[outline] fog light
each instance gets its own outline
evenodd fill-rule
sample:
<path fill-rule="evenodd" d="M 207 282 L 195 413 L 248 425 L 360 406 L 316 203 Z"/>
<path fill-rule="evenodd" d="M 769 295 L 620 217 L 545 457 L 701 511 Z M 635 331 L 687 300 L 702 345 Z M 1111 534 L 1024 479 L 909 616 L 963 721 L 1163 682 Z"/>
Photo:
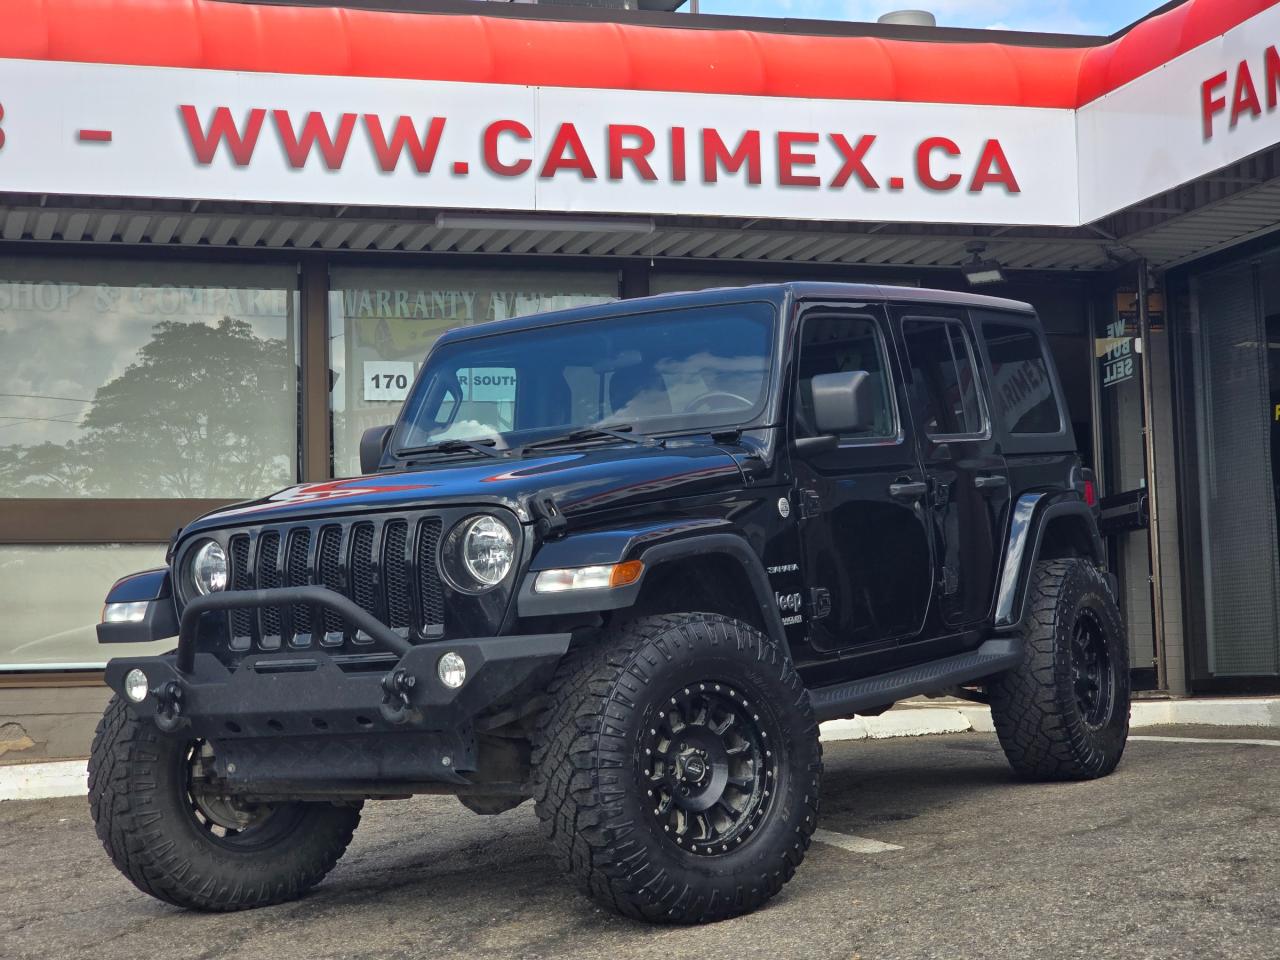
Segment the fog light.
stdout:
<path fill-rule="evenodd" d="M 453 651 L 446 653 L 440 657 L 437 667 L 437 672 L 440 680 L 445 687 L 452 689 L 456 689 L 462 686 L 466 678 L 466 664 L 462 657 Z"/>
<path fill-rule="evenodd" d="M 132 702 L 139 703 L 145 699 L 149 691 L 148 679 L 142 670 L 136 668 L 129 671 L 125 676 L 124 685 L 125 694 Z"/>

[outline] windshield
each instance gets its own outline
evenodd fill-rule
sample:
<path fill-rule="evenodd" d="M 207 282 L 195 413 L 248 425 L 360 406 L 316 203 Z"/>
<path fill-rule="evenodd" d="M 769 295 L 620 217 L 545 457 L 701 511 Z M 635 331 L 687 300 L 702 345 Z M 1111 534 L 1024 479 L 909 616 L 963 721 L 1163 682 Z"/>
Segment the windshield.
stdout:
<path fill-rule="evenodd" d="M 431 353 L 408 401 L 392 448 L 399 453 L 451 440 L 491 441 L 497 447 L 512 447 L 594 426 L 629 426 L 633 435 L 720 428 L 745 423 L 760 413 L 765 402 L 772 354 L 775 308 L 767 303 L 741 303 L 632 315 L 537 328 L 443 344 Z"/>

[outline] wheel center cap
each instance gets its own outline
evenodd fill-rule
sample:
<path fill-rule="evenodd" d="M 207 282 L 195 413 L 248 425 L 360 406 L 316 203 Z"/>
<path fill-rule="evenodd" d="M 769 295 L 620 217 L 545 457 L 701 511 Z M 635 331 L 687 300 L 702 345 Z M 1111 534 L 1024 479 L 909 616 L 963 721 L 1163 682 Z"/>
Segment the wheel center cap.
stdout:
<path fill-rule="evenodd" d="M 682 768 L 683 778 L 698 784 L 706 777 L 708 766 L 705 760 L 699 755 L 693 754 L 682 758 Z"/>

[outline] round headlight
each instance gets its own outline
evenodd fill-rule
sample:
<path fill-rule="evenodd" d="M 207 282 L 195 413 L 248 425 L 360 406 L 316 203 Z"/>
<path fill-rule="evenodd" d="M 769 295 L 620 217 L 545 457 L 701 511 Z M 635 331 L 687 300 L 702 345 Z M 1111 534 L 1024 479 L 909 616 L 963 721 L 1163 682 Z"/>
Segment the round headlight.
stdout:
<path fill-rule="evenodd" d="M 226 553 L 216 541 L 208 540 L 195 551 L 190 567 L 191 579 L 198 593 L 202 595 L 225 590 L 229 579 L 229 571 Z"/>
<path fill-rule="evenodd" d="M 479 515 L 465 519 L 451 530 L 444 551 L 447 570 L 454 585 L 466 591 L 481 592 L 496 586 L 505 579 L 512 567 L 515 557 L 514 537 L 506 525 L 491 515 Z"/>

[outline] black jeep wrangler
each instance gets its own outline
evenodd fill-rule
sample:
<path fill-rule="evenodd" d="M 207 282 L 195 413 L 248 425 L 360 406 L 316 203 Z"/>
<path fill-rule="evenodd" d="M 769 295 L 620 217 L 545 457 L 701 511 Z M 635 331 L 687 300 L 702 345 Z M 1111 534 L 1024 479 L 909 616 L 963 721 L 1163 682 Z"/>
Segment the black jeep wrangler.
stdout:
<path fill-rule="evenodd" d="M 181 906 L 225 911 L 293 899 L 323 878 L 347 848 L 365 800 L 451 792 L 476 813 L 500 813 L 530 798 L 560 864 L 590 896 L 631 917 L 678 922 L 712 921 L 754 909 L 778 892 L 802 861 L 817 820 L 822 766 L 818 721 L 880 713 L 902 698 L 943 692 L 990 704 L 1002 748 L 1019 776 L 1042 780 L 1099 778 L 1119 763 L 1128 731 L 1129 677 L 1125 636 L 1097 530 L 1092 480 L 1077 455 L 1060 387 L 1033 310 L 1017 301 L 916 289 L 799 283 L 646 298 L 451 330 L 431 350 L 394 427 L 372 429 L 361 442 L 364 477 L 303 485 L 199 518 L 174 537 L 166 568 L 125 578 L 111 590 L 98 631 L 101 642 L 178 639 L 172 653 L 111 661 L 105 676 L 115 695 L 92 745 L 89 796 L 99 835 L 118 868 L 143 891 Z"/>

